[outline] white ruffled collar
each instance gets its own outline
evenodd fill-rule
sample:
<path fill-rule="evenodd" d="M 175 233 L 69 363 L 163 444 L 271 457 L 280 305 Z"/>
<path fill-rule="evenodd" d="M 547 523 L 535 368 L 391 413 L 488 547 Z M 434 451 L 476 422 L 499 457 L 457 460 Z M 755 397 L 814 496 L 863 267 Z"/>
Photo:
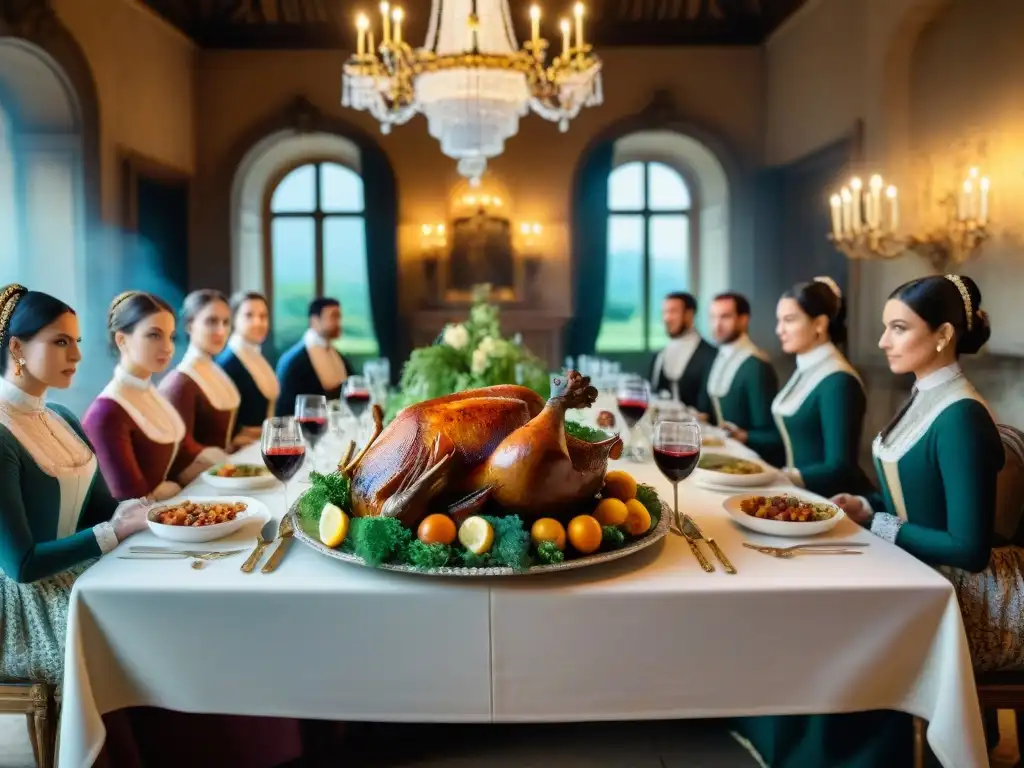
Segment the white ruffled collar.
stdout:
<path fill-rule="evenodd" d="M 931 390 L 955 379 L 963 373 L 958 363 L 954 363 L 935 371 L 916 381 L 915 388 L 920 392 Z"/>
<path fill-rule="evenodd" d="M 841 356 L 838 349 L 831 342 L 827 342 L 809 351 L 796 356 L 796 365 L 799 370 L 803 371 L 815 366 L 823 362 L 828 358 Z"/>
<path fill-rule="evenodd" d="M 121 365 L 117 365 L 114 371 L 114 380 L 120 384 L 132 389 L 141 390 L 147 390 L 153 386 L 151 377 L 141 378 L 133 375 L 126 370 Z"/>
<path fill-rule="evenodd" d="M 14 384 L 5 379 L 0 378 L 0 399 L 19 410 L 26 412 L 41 412 L 45 410 L 46 406 L 45 397 L 38 397 L 32 396 L 25 392 Z"/>

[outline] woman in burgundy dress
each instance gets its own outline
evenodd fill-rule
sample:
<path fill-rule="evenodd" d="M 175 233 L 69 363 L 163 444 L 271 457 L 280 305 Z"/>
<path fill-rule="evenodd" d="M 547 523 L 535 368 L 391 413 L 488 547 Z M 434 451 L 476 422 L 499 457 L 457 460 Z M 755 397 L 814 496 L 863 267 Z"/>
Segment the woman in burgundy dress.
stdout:
<path fill-rule="evenodd" d="M 107 315 L 111 342 L 120 357 L 113 379 L 90 406 L 83 419 L 83 426 L 95 449 L 101 470 L 115 498 L 119 500 L 145 497 L 162 501 L 175 495 L 204 469 L 225 458 L 223 450 L 207 450 L 191 436 L 178 412 L 154 387 L 150 377 L 165 370 L 174 354 L 175 321 L 172 309 L 160 298 L 147 293 L 134 291 L 121 294 L 113 302 Z"/>
<path fill-rule="evenodd" d="M 231 326 L 231 313 L 226 297 L 218 291 L 205 289 L 192 292 L 185 299 L 181 314 L 183 323 L 190 340 L 188 350 L 179 365 L 161 382 L 159 390 L 178 411 L 190 435 L 200 446 L 218 448 L 231 452 L 254 441 L 249 432 L 236 434 L 234 427 L 241 401 L 238 387 L 213 358 L 222 352 L 227 342 Z"/>
<path fill-rule="evenodd" d="M 162 299 L 143 292 L 128 292 L 114 299 L 107 320 L 113 344 L 121 356 L 113 380 L 89 408 L 82 423 L 95 449 L 102 473 L 117 499 L 143 496 L 161 500 L 177 494 L 196 474 L 225 456 L 221 448 L 203 448 L 189 433 L 179 412 L 154 387 L 149 378 L 165 369 L 174 355 L 175 318 L 172 310 Z M 194 715 L 155 708 L 141 707 L 103 715 L 109 738 L 97 765 L 103 768 L 168 768 L 188 765 L 192 768 L 220 768 L 228 765 L 249 768 L 271 768 L 300 758 L 303 751 L 302 722 L 294 719 L 221 715 Z"/>

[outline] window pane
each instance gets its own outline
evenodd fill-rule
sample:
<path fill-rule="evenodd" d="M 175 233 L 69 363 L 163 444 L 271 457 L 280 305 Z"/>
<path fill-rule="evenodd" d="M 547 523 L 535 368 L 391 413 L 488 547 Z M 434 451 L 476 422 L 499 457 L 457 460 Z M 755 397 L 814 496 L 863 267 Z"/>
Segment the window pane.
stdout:
<path fill-rule="evenodd" d="M 361 217 L 344 217 L 339 216 L 325 218 L 323 237 L 324 259 L 324 281 L 325 295 L 336 298 L 341 302 L 343 314 L 343 334 L 338 344 L 339 349 L 348 354 L 374 356 L 378 355 L 378 346 L 371 313 L 365 237 L 365 220 Z"/>
<path fill-rule="evenodd" d="M 320 207 L 324 212 L 343 213 L 358 213 L 364 210 L 363 182 L 360 176 L 348 167 L 332 163 L 324 163 L 321 168 Z"/>
<path fill-rule="evenodd" d="M 639 162 L 632 162 L 620 166 L 614 169 L 609 177 L 608 188 L 608 205 L 610 211 L 636 211 L 643 210 L 644 204 L 644 171 L 643 164 Z"/>
<path fill-rule="evenodd" d="M 316 166 L 312 164 L 298 167 L 285 176 L 275 189 L 271 201 L 271 213 L 313 212 L 316 206 L 315 193 L 315 180 Z"/>
<path fill-rule="evenodd" d="M 649 310 L 650 326 L 650 341 L 648 349 L 655 350 L 662 348 L 668 341 L 661 318 L 661 307 L 663 296 L 674 291 L 691 291 L 689 268 L 689 248 L 690 242 L 688 217 L 684 215 L 656 215 L 649 219 L 649 244 L 650 256 L 649 287 L 651 300 Z"/>
<path fill-rule="evenodd" d="M 307 307 L 316 294 L 316 271 L 315 220 L 311 217 L 273 218 L 271 228 L 272 268 L 272 325 L 274 346 L 278 352 L 282 352 L 301 337 L 307 326 Z"/>
<path fill-rule="evenodd" d="M 677 211 L 689 209 L 691 204 L 689 191 L 681 174 L 674 169 L 662 163 L 649 163 L 648 168 L 648 195 L 647 200 L 649 209 L 661 211 L 672 210 Z"/>
<path fill-rule="evenodd" d="M 608 221 L 608 259 L 604 309 L 600 331 L 596 345 L 596 351 L 606 353 L 644 350 L 643 321 L 644 217 L 639 215 L 611 215 Z"/>

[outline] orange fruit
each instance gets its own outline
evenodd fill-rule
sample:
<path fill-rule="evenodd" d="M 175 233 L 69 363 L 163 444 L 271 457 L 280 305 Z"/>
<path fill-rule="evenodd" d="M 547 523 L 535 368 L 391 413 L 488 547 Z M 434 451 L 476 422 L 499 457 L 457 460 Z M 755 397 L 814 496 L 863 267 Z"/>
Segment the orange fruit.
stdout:
<path fill-rule="evenodd" d="M 626 521 L 628 514 L 627 504 L 617 498 L 605 498 L 600 501 L 594 511 L 593 515 L 601 525 L 618 526 L 623 524 Z"/>
<path fill-rule="evenodd" d="M 589 554 L 598 550 L 602 541 L 602 534 L 601 525 L 596 518 L 590 515 L 579 515 L 571 520 L 568 527 L 568 537 L 569 541 L 575 549 L 584 554 Z"/>
<path fill-rule="evenodd" d="M 640 536 L 646 533 L 650 529 L 652 522 L 652 518 L 648 510 L 642 503 L 635 499 L 626 502 L 627 516 L 623 526 L 627 533 L 633 536 Z"/>
<path fill-rule="evenodd" d="M 541 518 L 536 520 L 531 528 L 531 540 L 535 546 L 544 541 L 552 541 L 559 550 L 564 550 L 566 543 L 566 531 L 561 522 L 552 518 Z"/>
<path fill-rule="evenodd" d="M 624 502 L 629 500 L 635 498 L 637 491 L 637 482 L 631 475 L 624 471 L 620 470 L 612 470 L 606 474 L 605 482 L 602 494 L 605 498 L 614 498 Z"/>
<path fill-rule="evenodd" d="M 457 532 L 455 522 L 445 514 L 430 514 L 422 520 L 417 530 L 417 539 L 426 544 L 450 544 L 455 540 Z"/>

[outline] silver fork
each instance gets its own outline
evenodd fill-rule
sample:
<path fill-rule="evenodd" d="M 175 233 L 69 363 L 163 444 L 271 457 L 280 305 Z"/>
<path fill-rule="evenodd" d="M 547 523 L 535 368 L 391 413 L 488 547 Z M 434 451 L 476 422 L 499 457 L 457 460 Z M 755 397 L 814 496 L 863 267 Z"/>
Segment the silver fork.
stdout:
<path fill-rule="evenodd" d="M 862 550 L 849 549 L 851 547 L 865 547 L 869 545 L 865 543 L 827 544 L 823 543 L 815 544 L 794 545 L 782 548 L 763 545 L 755 545 L 747 542 L 743 542 L 744 547 L 782 559 L 790 559 L 798 555 L 808 554 L 813 555 L 858 555 L 863 554 Z"/>

